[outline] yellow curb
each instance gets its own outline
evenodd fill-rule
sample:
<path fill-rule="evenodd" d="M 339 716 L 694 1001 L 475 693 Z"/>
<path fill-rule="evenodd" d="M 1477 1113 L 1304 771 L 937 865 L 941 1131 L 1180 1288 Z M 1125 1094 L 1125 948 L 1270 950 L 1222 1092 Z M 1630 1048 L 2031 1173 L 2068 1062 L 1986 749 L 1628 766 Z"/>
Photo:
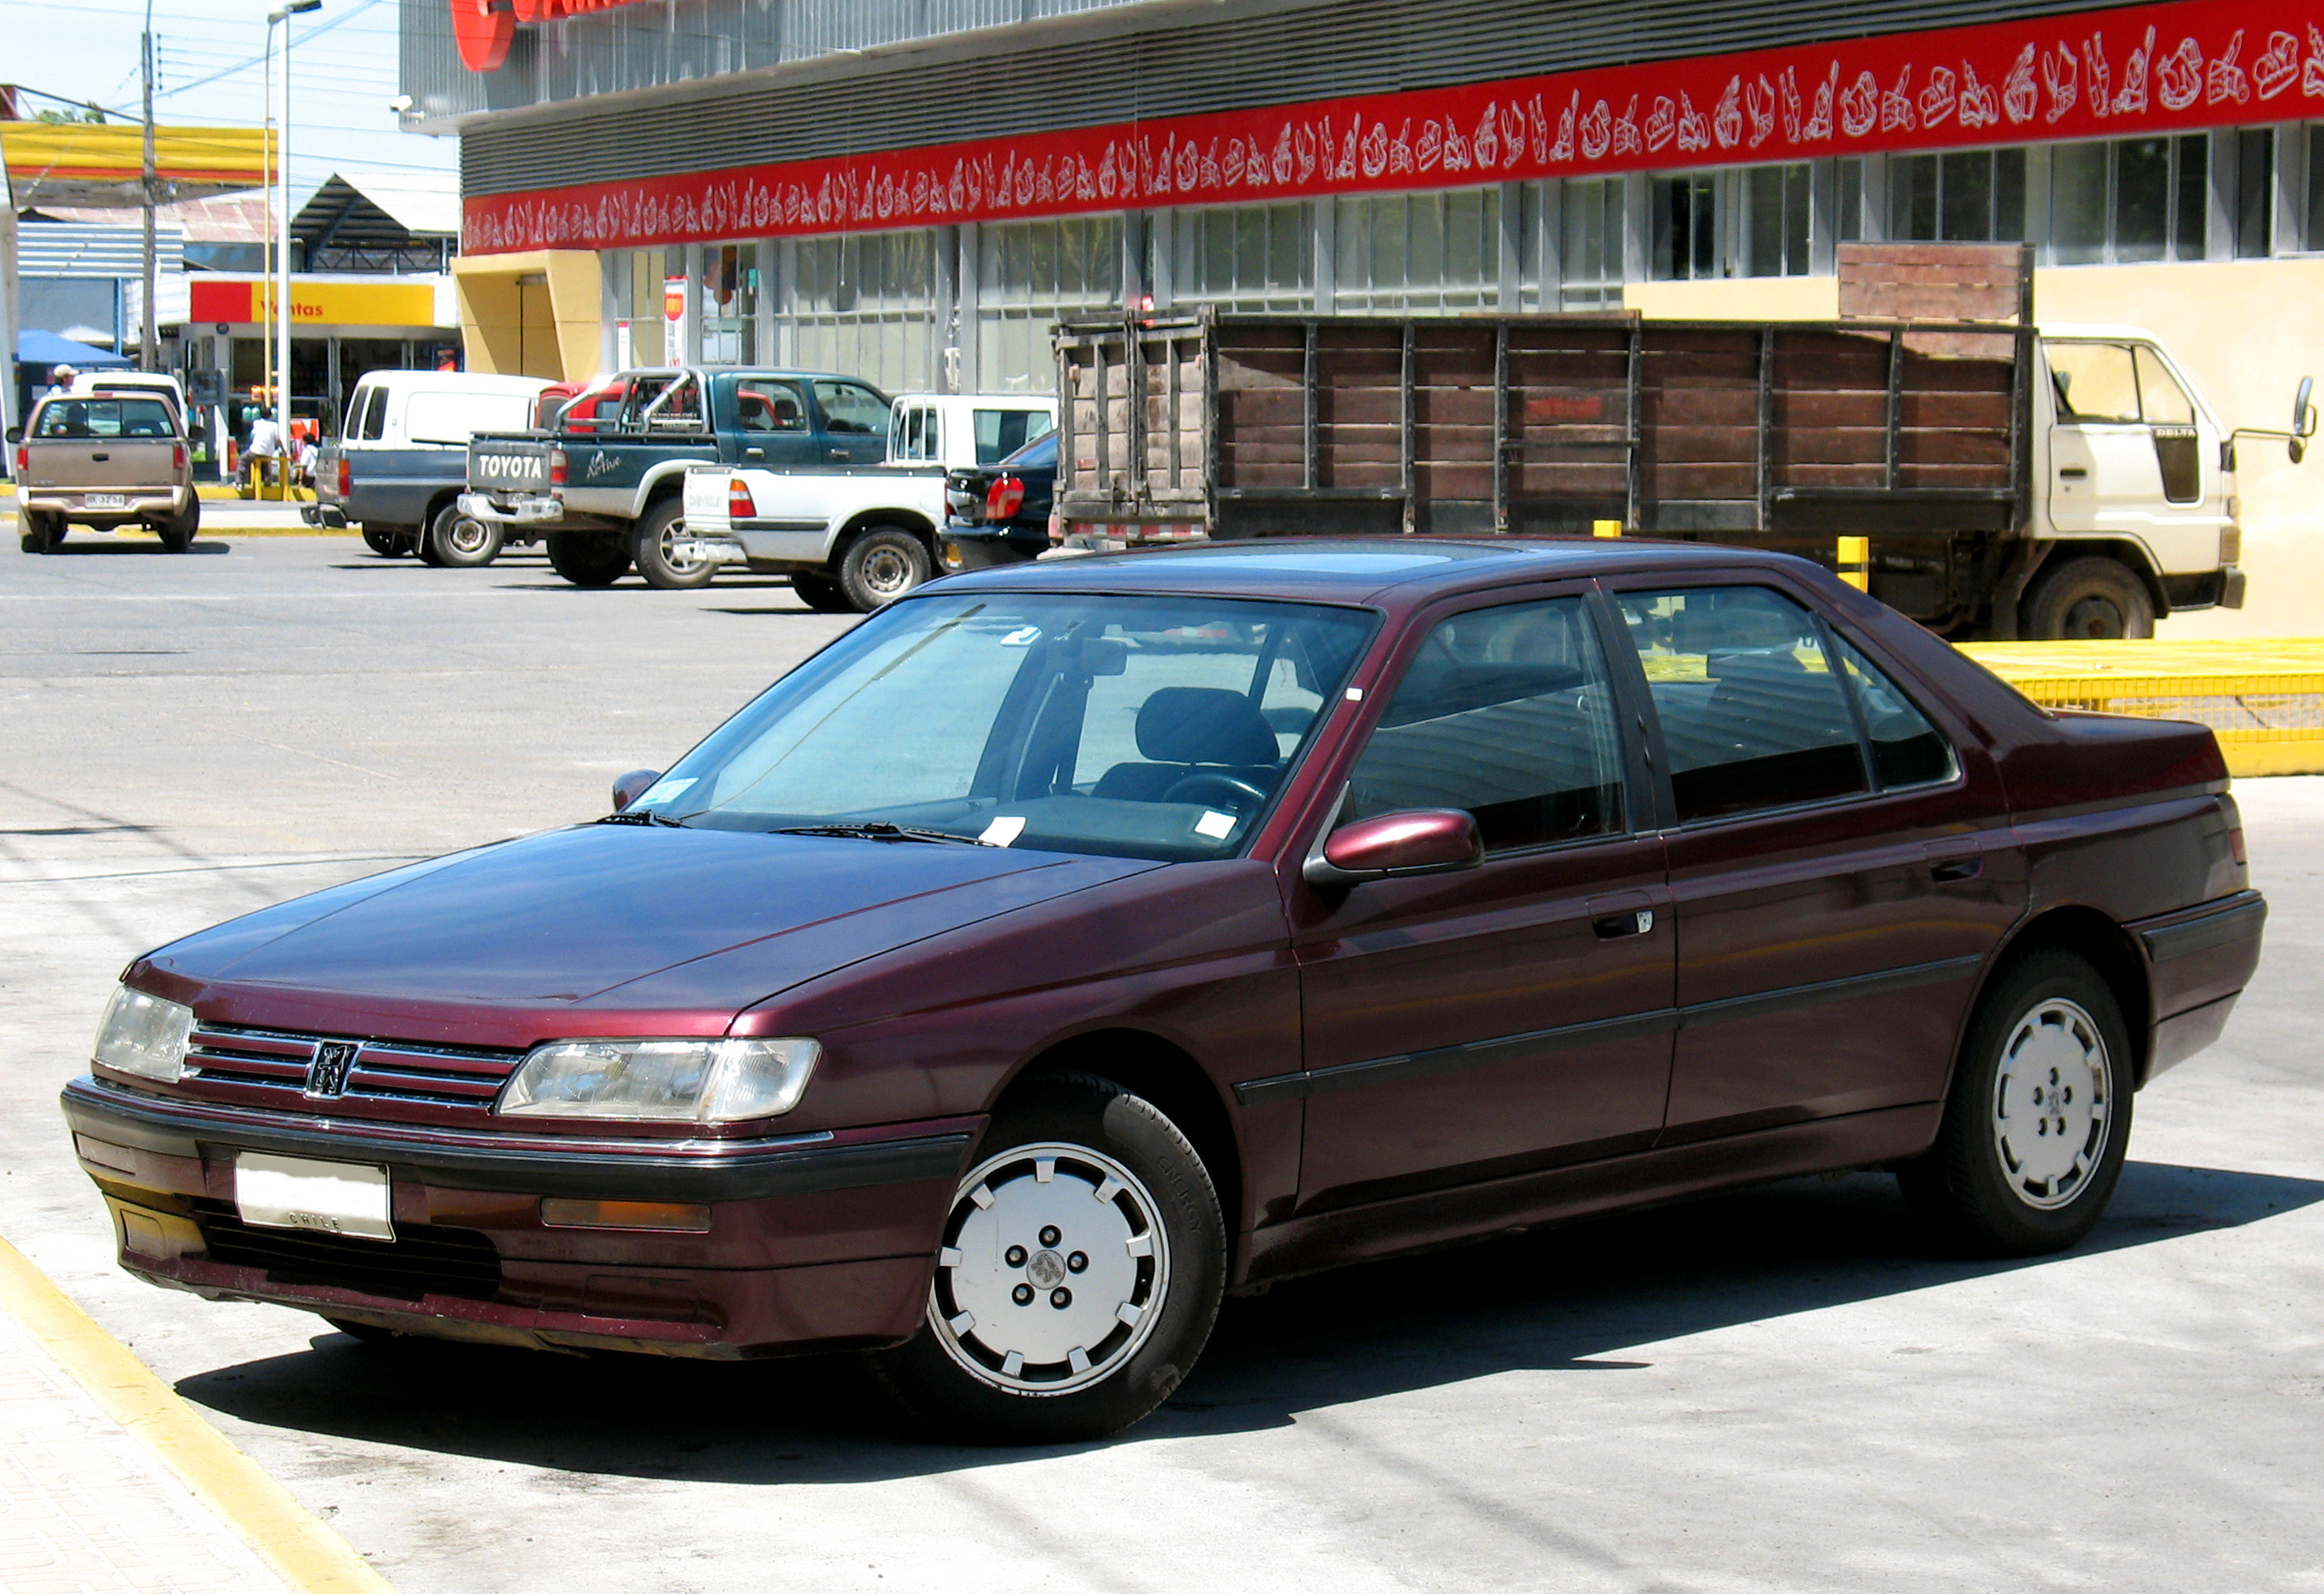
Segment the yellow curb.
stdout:
<path fill-rule="evenodd" d="M 392 1588 L 345 1542 L 82 1311 L 13 1246 L 0 1239 L 0 1302 L 103 1408 L 158 1457 L 299 1594 L 393 1594 Z"/>

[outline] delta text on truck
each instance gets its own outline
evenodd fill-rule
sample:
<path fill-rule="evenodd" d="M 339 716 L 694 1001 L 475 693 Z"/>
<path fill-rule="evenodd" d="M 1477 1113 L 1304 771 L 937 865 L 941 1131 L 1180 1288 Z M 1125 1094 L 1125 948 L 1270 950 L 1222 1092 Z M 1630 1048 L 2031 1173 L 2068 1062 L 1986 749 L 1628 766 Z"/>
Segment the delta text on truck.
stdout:
<path fill-rule="evenodd" d="M 713 579 L 715 565 L 678 556 L 685 533 L 680 490 L 687 467 L 874 465 L 886 457 L 890 403 L 886 394 L 857 378 L 826 373 L 709 367 L 624 370 L 598 379 L 561 408 L 551 429 L 476 434 L 468 442 L 466 490 L 456 500 L 460 514 L 500 526 L 505 544 L 523 545 L 545 539 L 550 563 L 567 579 L 582 586 L 610 586 L 634 567 L 649 585 L 665 588 L 696 588 Z"/>
<path fill-rule="evenodd" d="M 2137 328 L 2036 324 L 2029 251 L 2018 246 L 1842 245 L 1838 321 L 1660 321 L 1627 314 L 1413 318 L 1204 314 L 1066 322 L 1057 329 L 1062 439 L 1051 539 L 1063 551 L 1099 551 L 1210 538 L 1365 533 L 1574 535 L 1614 532 L 1780 550 L 1836 564 L 1840 538 L 1862 538 L 1870 593 L 1951 640 L 2142 637 L 2171 612 L 2243 605 L 2236 440 L 2279 439 L 2296 465 L 2317 422 L 2303 378 L 2285 431 L 2226 426 L 2160 340 Z"/>
<path fill-rule="evenodd" d="M 691 467 L 687 473 L 683 510 L 687 534 L 676 542 L 674 552 L 706 572 L 722 564 L 744 564 L 755 572 L 788 574 L 802 598 L 818 610 L 869 612 L 909 592 L 942 570 L 955 567 L 945 551 L 947 476 L 954 471 L 994 464 L 1055 430 L 1056 405 L 1044 395 L 906 394 L 894 400 L 885 462 L 877 465 L 791 468 Z"/>

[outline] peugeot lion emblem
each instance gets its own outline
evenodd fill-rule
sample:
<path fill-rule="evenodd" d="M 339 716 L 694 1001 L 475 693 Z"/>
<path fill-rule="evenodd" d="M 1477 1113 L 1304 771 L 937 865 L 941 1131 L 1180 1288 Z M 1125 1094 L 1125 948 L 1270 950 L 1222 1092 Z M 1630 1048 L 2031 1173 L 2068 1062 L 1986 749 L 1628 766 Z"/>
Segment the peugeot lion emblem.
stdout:
<path fill-rule="evenodd" d="M 309 1068 L 302 1095 L 311 1098 L 336 1098 L 342 1094 L 358 1049 L 355 1043 L 338 1041 L 319 1043 Z"/>

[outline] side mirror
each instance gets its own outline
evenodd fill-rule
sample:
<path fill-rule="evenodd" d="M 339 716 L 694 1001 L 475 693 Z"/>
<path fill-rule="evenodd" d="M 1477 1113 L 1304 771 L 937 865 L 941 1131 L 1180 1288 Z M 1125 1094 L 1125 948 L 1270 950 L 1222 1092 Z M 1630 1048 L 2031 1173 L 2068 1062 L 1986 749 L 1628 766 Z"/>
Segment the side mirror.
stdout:
<path fill-rule="evenodd" d="M 5 432 L 5 442 L 10 445 L 20 443 L 23 440 L 23 428 L 15 426 L 10 426 Z"/>
<path fill-rule="evenodd" d="M 198 422 L 189 428 L 189 440 L 197 442 L 207 442 L 208 435 L 208 427 Z"/>
<path fill-rule="evenodd" d="M 1477 867 L 1484 860 L 1481 839 L 1474 816 L 1466 811 L 1451 809 L 1416 809 L 1394 811 L 1343 825 L 1330 834 L 1320 852 L 1306 862 L 1302 874 L 1310 884 L 1322 887 L 1343 887 L 1371 880 L 1458 871 Z"/>
<path fill-rule="evenodd" d="M 2304 456 L 2306 440 L 2315 434 L 2318 422 L 2315 408 L 2310 401 L 2314 385 L 2312 376 L 2302 376 L 2296 393 L 2288 450 L 2292 463 L 2300 463 Z"/>
<path fill-rule="evenodd" d="M 650 769 L 639 769 L 624 774 L 613 783 L 612 798 L 614 812 L 623 812 L 660 779 L 661 772 Z"/>

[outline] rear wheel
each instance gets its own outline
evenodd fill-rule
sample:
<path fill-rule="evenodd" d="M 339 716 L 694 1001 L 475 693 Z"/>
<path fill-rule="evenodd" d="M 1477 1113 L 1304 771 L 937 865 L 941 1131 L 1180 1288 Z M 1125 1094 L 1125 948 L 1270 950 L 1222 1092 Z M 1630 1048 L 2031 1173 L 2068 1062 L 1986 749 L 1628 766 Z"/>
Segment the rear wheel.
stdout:
<path fill-rule="evenodd" d="M 197 496 L 189 500 L 186 508 L 170 521 L 155 527 L 165 551 L 180 554 L 189 551 L 198 532 L 200 521 L 200 502 Z"/>
<path fill-rule="evenodd" d="M 849 546 L 840 563 L 837 580 L 852 607 L 867 614 L 908 594 L 931 578 L 931 566 L 927 550 L 917 535 L 894 526 L 875 526 L 865 531 Z"/>
<path fill-rule="evenodd" d="M 393 532 L 383 526 L 367 523 L 361 529 L 362 539 L 374 553 L 383 558 L 396 557 L 408 551 L 408 544 Z"/>
<path fill-rule="evenodd" d="M 837 582 L 826 577 L 810 574 L 795 574 L 790 578 L 794 591 L 809 608 L 823 613 L 853 613 L 855 608 Z"/>
<path fill-rule="evenodd" d="M 2112 990 L 2088 962 L 2065 951 L 2042 950 L 2005 971 L 1974 1015 L 1936 1142 L 1929 1153 L 1898 1171 L 1904 1192 L 1915 1211 L 1954 1246 L 1983 1255 L 2027 1256 L 2062 1249 L 2080 1242 L 2098 1222 L 2121 1173 L 2133 1115 L 2129 1035 Z"/>
<path fill-rule="evenodd" d="M 1080 1072 L 1032 1080 L 994 1117 L 977 1162 L 960 1184 L 942 1236 L 922 1328 L 909 1342 L 872 1358 L 873 1372 L 908 1411 L 943 1431 L 980 1442 L 1049 1443 L 1096 1439 L 1141 1419 L 1171 1394 L 1203 1351 L 1222 1297 L 1226 1255 L 1223 1221 L 1213 1181 L 1190 1143 L 1157 1107 L 1110 1081 Z"/>
<path fill-rule="evenodd" d="M 610 587 L 629 570 L 632 556 L 623 538 L 612 533 L 551 533 L 546 536 L 548 558 L 552 568 L 569 583 L 586 588 Z"/>
<path fill-rule="evenodd" d="M 446 505 L 434 517 L 426 534 L 426 547 L 423 556 L 432 565 L 449 568 L 474 568 L 491 564 L 500 551 L 503 533 L 499 524 L 463 514 L 455 503 Z"/>
<path fill-rule="evenodd" d="M 2115 558 L 2097 555 L 2068 559 L 2041 578 L 2025 607 L 2027 637 L 2036 640 L 2152 638 L 2155 616 L 2153 598 L 2137 574 Z"/>
<path fill-rule="evenodd" d="M 632 533 L 632 552 L 638 573 L 652 588 L 668 590 L 696 588 L 709 584 L 716 573 L 716 562 L 710 560 L 681 560 L 672 551 L 676 541 L 687 534 L 681 501 L 671 497 L 650 505 Z"/>
<path fill-rule="evenodd" d="M 20 506 L 18 512 L 21 552 L 40 555 L 51 551 L 63 539 L 65 529 L 61 517 Z"/>

